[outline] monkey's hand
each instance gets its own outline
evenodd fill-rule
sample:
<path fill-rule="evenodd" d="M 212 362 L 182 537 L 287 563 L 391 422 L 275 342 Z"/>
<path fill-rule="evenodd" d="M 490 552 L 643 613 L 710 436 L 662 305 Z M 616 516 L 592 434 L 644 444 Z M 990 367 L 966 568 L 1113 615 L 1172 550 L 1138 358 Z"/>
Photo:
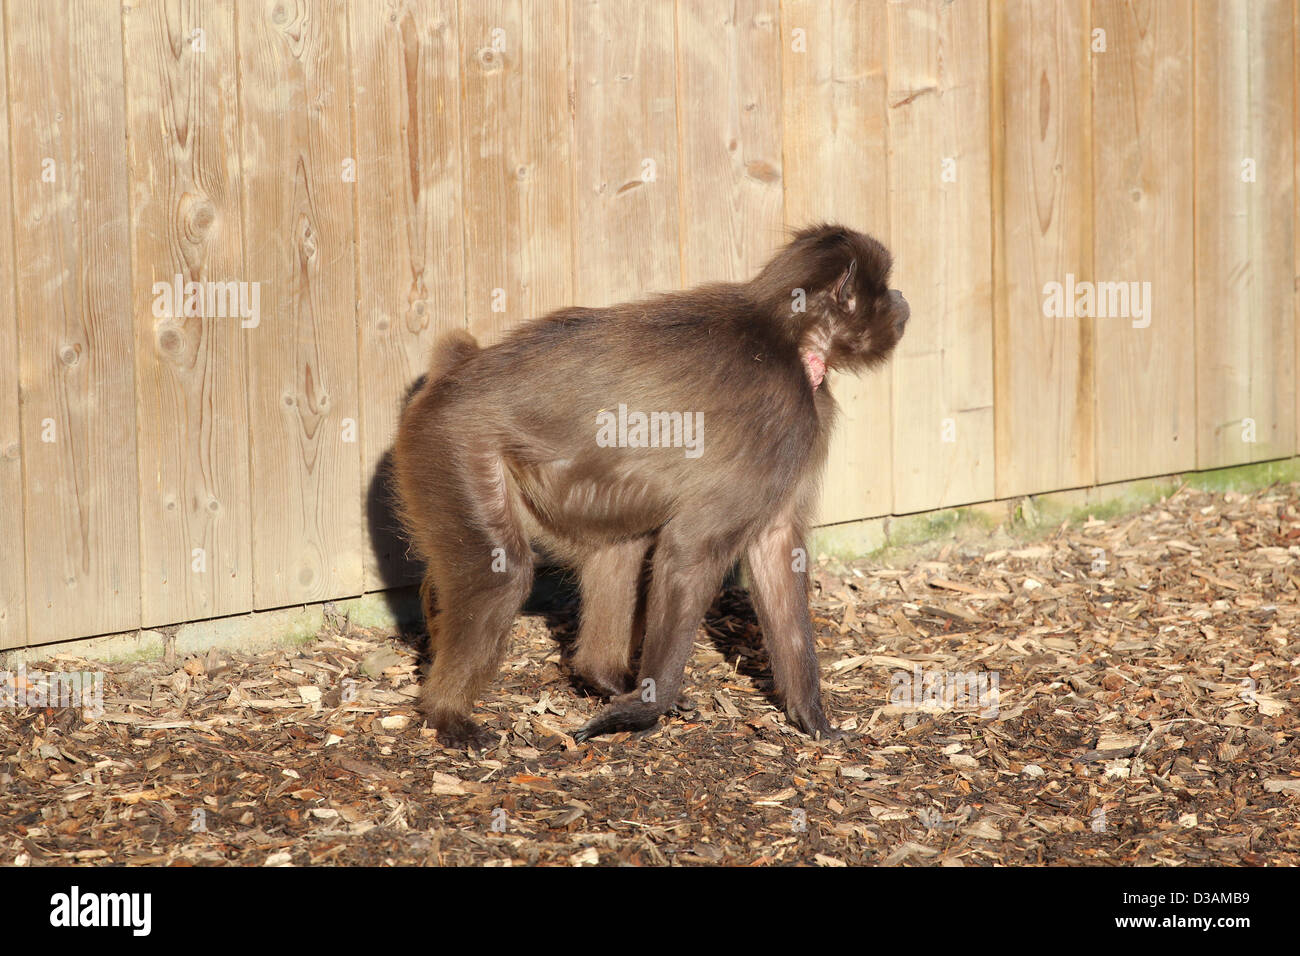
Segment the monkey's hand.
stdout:
<path fill-rule="evenodd" d="M 608 705 L 590 721 L 573 734 L 573 739 L 579 743 L 603 734 L 627 731 L 633 732 L 646 730 L 656 725 L 663 711 L 659 703 L 642 701 L 639 691 L 612 698 Z"/>

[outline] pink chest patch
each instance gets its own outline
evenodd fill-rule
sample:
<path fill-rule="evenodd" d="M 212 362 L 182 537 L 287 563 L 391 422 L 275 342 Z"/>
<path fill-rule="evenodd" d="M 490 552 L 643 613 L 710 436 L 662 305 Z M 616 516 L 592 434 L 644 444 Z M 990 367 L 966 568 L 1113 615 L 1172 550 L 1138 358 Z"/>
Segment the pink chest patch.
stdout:
<path fill-rule="evenodd" d="M 824 379 L 826 370 L 825 361 L 821 355 L 812 351 L 803 353 L 803 360 L 808 378 L 814 391 L 818 389 Z"/>

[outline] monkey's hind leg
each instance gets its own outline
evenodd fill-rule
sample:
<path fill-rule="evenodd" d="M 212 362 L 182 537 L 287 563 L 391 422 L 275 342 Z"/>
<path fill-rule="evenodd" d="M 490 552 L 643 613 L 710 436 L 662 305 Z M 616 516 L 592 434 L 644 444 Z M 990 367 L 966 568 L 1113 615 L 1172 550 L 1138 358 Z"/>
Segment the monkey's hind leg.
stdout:
<path fill-rule="evenodd" d="M 431 660 L 421 691 L 418 705 L 444 746 L 485 748 L 494 742 L 494 737 L 468 716 L 485 685 L 496 674 L 507 651 L 510 628 L 532 585 L 533 560 L 530 550 L 511 555 L 498 552 L 499 571 L 486 570 L 475 561 L 459 568 L 447 568 L 435 578 L 439 606 L 434 619 L 429 622 Z M 482 541 L 483 552 L 490 553 L 493 545 Z"/>
<path fill-rule="evenodd" d="M 583 561 L 580 570 L 581 596 L 581 624 L 570 667 L 585 681 L 601 693 L 612 696 L 627 692 L 632 686 L 631 660 L 639 642 L 645 621 L 637 619 L 643 565 L 650 538 L 641 538 L 608 545 L 594 552 Z"/>
<path fill-rule="evenodd" d="M 418 705 L 444 746 L 489 746 L 493 737 L 471 719 L 470 713 L 485 684 L 496 674 L 507 650 L 510 628 L 532 586 L 534 557 L 516 517 L 516 510 L 500 459 L 488 454 L 466 462 L 463 471 L 448 473 L 449 481 L 431 486 L 423 504 L 435 517 L 426 551 L 430 557 L 424 594 L 436 594 L 436 601 L 426 602 L 426 612 L 434 612 L 428 623 L 432 659 L 423 682 Z"/>

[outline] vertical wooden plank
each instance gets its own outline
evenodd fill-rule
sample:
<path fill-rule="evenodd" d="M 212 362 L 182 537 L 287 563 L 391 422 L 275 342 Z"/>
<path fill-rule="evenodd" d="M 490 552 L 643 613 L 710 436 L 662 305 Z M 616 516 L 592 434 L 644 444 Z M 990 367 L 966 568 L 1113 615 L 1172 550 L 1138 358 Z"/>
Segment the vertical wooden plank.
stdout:
<path fill-rule="evenodd" d="M 675 111 L 674 9 L 670 3 L 642 3 L 635 0 L 573 0 L 574 120 L 573 192 L 574 196 L 574 299 L 579 305 L 600 306 L 679 286 L 678 146 Z"/>
<path fill-rule="evenodd" d="M 0 561 L 0 650 L 23 646 L 26 641 L 26 619 L 23 499 L 23 470 L 19 402 L 19 361 L 17 316 L 14 297 L 15 276 L 13 214 L 10 169 L 8 110 L 0 118 L 0 540 L 5 541 L 3 557 Z M 6 23 L 0 10 L 0 100 L 9 106 L 6 54 Z"/>
<path fill-rule="evenodd" d="M 1296 446 L 1294 263 L 1294 219 L 1277 211 L 1294 207 L 1292 8 L 1286 0 L 1227 0 L 1218 4 L 1195 4 L 1195 152 L 1197 193 L 1195 231 L 1198 446 L 1198 467 L 1207 468 L 1288 456 Z"/>
<path fill-rule="evenodd" d="M 884 0 L 782 0 L 783 138 L 786 224 L 793 229 L 821 220 L 833 220 L 870 233 L 889 245 L 886 96 L 886 9 Z M 819 522 L 827 524 L 889 513 L 892 502 L 891 445 L 891 376 L 885 371 L 856 376 L 834 375 L 829 383 L 842 411 L 834 434 L 824 482 Z"/>
<path fill-rule="evenodd" d="M 464 277 L 460 147 L 459 27 L 455 0 L 426 3 L 413 0 L 387 0 L 382 4 L 350 2 L 356 134 L 360 352 L 361 446 L 370 547 L 366 548 L 366 590 L 408 582 L 415 570 L 405 561 L 406 545 L 397 532 L 387 480 L 391 446 L 402 404 L 410 385 L 426 371 L 432 344 L 442 332 L 465 325 Z"/>
<path fill-rule="evenodd" d="M 678 0 L 678 111 L 681 146 L 682 241 L 682 285 L 689 287 L 708 281 L 743 281 L 756 273 L 784 240 L 782 179 L 780 9 L 778 0 L 741 0 L 733 5 L 718 6 Z"/>
<path fill-rule="evenodd" d="M 127 85 L 128 159 L 131 184 L 131 234 L 134 270 L 132 297 L 135 318 L 141 549 L 142 623 L 151 626 L 247 611 L 253 606 L 248 487 L 248 427 L 244 337 L 258 332 L 240 313 L 239 283 L 243 281 L 239 193 L 237 88 L 233 9 L 191 0 L 169 0 L 123 5 Z M 172 297 L 160 307 L 154 283 L 172 288 L 178 275 L 181 283 L 221 283 L 224 301 L 202 299 L 197 316 Z M 254 304 L 245 282 L 243 302 Z"/>
<path fill-rule="evenodd" d="M 1097 283 L 1123 283 L 1149 302 L 1152 314 L 1098 318 L 1096 346 L 1096 425 L 1097 481 L 1104 483 L 1195 468 L 1195 341 L 1186 318 L 1194 314 L 1194 277 L 1192 248 L 1193 168 L 1189 160 L 1193 149 L 1191 0 L 1093 0 L 1091 28 L 1105 30 L 1106 52 L 1093 52 L 1094 275 Z"/>
<path fill-rule="evenodd" d="M 989 102 L 988 6 L 980 1 L 937 4 L 924 0 L 889 4 L 888 104 L 890 205 L 896 262 L 894 284 L 907 295 L 914 317 L 892 362 L 894 402 L 893 442 L 894 512 L 905 513 L 994 498 Z"/>
<path fill-rule="evenodd" d="M 89 0 L 52 4 L 37 0 L 15 0 L 7 5 L 17 274 L 17 297 L 24 461 L 29 640 L 31 644 L 129 629 L 140 625 L 140 585 L 135 428 L 134 366 L 129 297 L 130 281 L 121 19 L 118 5 Z"/>
<path fill-rule="evenodd" d="M 565 4 L 538 0 L 478 0 L 462 5 L 464 17 L 461 48 L 464 113 L 462 124 L 465 198 L 466 302 L 470 329 L 484 345 L 498 339 L 510 326 L 572 303 L 572 174 L 570 169 L 569 32 Z M 617 233 L 630 236 L 632 230 L 622 227 Z"/>
<path fill-rule="evenodd" d="M 1093 354 L 1093 319 L 1044 315 L 1046 283 L 1092 280 L 1089 12 L 1086 4 L 1009 0 L 991 5 L 995 332 L 995 432 L 997 496 L 1004 497 L 1089 485 L 1095 481 Z"/>
<path fill-rule="evenodd" d="M 241 80 L 246 276 L 261 282 L 262 322 L 246 342 L 249 359 L 254 585 L 254 606 L 265 608 L 358 593 L 363 589 L 360 465 L 356 420 L 358 414 L 352 186 L 345 178 L 351 160 L 347 30 L 344 4 L 320 0 L 295 4 L 272 0 L 237 8 Z"/>

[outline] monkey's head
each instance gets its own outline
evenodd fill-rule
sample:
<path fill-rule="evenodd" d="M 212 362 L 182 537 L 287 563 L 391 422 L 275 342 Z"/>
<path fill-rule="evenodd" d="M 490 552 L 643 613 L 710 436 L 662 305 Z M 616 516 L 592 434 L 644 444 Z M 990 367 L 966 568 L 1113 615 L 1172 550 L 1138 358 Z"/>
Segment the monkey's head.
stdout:
<path fill-rule="evenodd" d="M 790 316 L 792 328 L 815 388 L 826 368 L 856 372 L 885 362 L 900 340 L 911 311 L 901 292 L 888 287 L 893 258 L 883 244 L 870 236 L 838 225 L 826 224 L 804 229 L 768 263 L 753 283 L 769 307 Z"/>

